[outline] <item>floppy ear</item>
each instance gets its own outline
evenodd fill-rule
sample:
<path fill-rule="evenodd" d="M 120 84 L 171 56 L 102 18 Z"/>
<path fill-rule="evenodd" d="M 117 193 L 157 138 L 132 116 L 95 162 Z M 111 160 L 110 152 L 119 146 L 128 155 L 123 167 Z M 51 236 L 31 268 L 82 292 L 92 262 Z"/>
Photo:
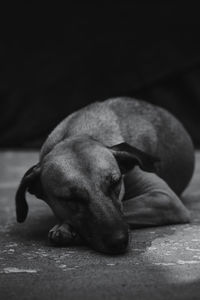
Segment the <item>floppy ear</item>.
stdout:
<path fill-rule="evenodd" d="M 16 209 L 17 221 L 20 222 L 24 222 L 27 216 L 28 212 L 28 206 L 25 195 L 27 190 L 32 194 L 33 194 L 38 198 L 42 199 L 43 195 L 42 188 L 40 180 L 40 168 L 39 164 L 32 166 L 24 175 L 17 190 L 15 199 L 16 205 Z"/>
<path fill-rule="evenodd" d="M 144 171 L 147 171 L 151 172 L 155 171 L 155 163 L 161 160 L 158 158 L 150 155 L 126 143 L 121 143 L 110 147 L 110 148 L 118 163 L 121 171 L 123 174 L 131 170 L 135 165 L 139 165 Z"/>

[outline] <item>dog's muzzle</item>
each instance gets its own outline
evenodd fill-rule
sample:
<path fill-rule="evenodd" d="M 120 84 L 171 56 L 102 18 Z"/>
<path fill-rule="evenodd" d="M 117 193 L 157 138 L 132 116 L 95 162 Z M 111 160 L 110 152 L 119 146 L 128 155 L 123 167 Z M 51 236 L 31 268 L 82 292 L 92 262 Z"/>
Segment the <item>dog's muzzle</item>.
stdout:
<path fill-rule="evenodd" d="M 124 253 L 127 249 L 129 241 L 129 238 L 128 229 L 123 229 L 125 230 L 118 230 L 110 234 L 105 234 L 103 237 L 104 252 L 112 254 L 117 254 Z"/>

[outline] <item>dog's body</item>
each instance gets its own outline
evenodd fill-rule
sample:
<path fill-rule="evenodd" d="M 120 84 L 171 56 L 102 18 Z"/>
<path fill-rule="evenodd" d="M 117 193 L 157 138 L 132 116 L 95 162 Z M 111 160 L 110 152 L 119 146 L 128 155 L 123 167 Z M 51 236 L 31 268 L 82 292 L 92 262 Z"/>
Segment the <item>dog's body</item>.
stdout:
<path fill-rule="evenodd" d="M 193 169 L 193 147 L 190 138 L 180 123 L 170 114 L 165 110 L 161 108 L 153 106 L 145 102 L 127 98 L 116 98 L 101 102 L 97 102 L 86 107 L 74 113 L 66 118 L 50 135 L 44 144 L 41 151 L 41 160 L 56 144 L 65 139 L 69 139 L 77 135 L 88 135 L 92 137 L 107 146 L 112 146 L 120 143 L 125 142 L 151 155 L 159 157 L 160 161 L 159 166 L 156 171 L 158 175 L 162 177 L 172 188 L 178 195 L 184 190 L 191 176 Z"/>
<path fill-rule="evenodd" d="M 190 181 L 194 166 L 194 151 L 190 137 L 178 120 L 165 110 L 142 101 L 129 98 L 116 98 L 92 104 L 72 114 L 57 126 L 47 139 L 42 148 L 40 156 L 39 171 L 41 181 L 39 189 L 34 175 L 34 185 L 21 187 L 17 197 L 19 206 L 21 196 L 25 191 L 26 187 L 38 197 L 44 199 L 50 206 L 63 224 L 54 228 L 49 234 L 54 241 L 60 241 L 59 235 L 65 243 L 71 238 L 69 224 L 96 249 L 108 252 L 119 252 L 127 247 L 127 223 L 133 227 L 137 227 L 189 222 L 189 213 L 178 197 Z M 64 214 L 64 207 L 55 200 L 57 193 L 69 198 L 82 194 L 86 203 L 86 198 L 91 199 L 86 210 L 82 203 L 66 209 Z M 110 177 L 118 178 L 113 186 L 104 178 Z M 110 243 L 107 248 L 108 241 L 111 236 L 115 236 Z M 111 232 L 105 242 L 106 231 Z M 91 219 L 92 227 L 97 226 L 95 231 L 88 223 Z M 83 215 L 87 215 L 88 220 L 84 221 Z M 77 209 L 82 217 L 76 216 Z M 105 227 L 102 234 L 101 226 Z M 119 175 L 123 173 L 123 180 Z M 90 232 L 88 237 L 86 231 Z M 70 187 L 66 191 L 66 186 Z"/>

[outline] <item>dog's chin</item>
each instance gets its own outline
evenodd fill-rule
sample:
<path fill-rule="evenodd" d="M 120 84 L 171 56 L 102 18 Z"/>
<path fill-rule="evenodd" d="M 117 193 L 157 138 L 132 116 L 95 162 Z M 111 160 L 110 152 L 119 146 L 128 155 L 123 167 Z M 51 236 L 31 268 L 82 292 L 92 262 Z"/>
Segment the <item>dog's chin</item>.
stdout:
<path fill-rule="evenodd" d="M 128 244 L 125 248 L 125 246 L 120 247 L 122 248 L 114 249 L 109 249 L 111 248 L 104 246 L 106 245 L 91 245 L 91 246 L 95 251 L 109 255 L 120 255 L 125 254 L 128 250 Z"/>
<path fill-rule="evenodd" d="M 89 231 L 88 229 L 87 234 L 79 233 L 82 238 L 87 244 L 90 247 L 99 252 L 107 254 L 114 255 L 124 254 L 128 250 L 129 242 L 129 234 L 128 225 L 127 227 L 125 223 L 125 226 L 116 230 L 116 229 L 107 234 L 99 232 L 91 232 L 88 235 Z"/>
<path fill-rule="evenodd" d="M 95 251 L 110 255 L 121 255 L 127 252 L 129 247 L 129 237 L 122 242 L 111 246 L 106 243 L 102 243 L 102 241 L 93 241 L 89 243 L 90 247 L 92 247 Z"/>
<path fill-rule="evenodd" d="M 87 245 L 89 247 L 98 252 L 103 253 L 109 255 L 119 255 L 123 254 L 127 252 L 129 247 L 129 238 L 128 236 L 127 240 L 120 245 L 118 245 L 115 247 L 109 247 L 105 242 L 104 244 L 101 240 L 97 240 L 93 238 L 88 237 L 84 237 L 80 235 L 82 239 Z"/>

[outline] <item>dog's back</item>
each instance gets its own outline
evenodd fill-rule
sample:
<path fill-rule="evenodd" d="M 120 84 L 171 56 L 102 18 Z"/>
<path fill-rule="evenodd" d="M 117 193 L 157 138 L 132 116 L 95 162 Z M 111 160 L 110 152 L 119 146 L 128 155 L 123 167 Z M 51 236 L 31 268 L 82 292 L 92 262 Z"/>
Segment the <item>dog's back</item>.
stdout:
<path fill-rule="evenodd" d="M 107 101 L 94 103 L 72 114 L 59 124 L 49 136 L 43 146 L 41 152 L 41 159 L 58 143 L 64 139 L 80 135 L 88 135 L 101 142 L 107 146 L 111 146 L 124 141 L 150 154 L 158 156 L 160 159 L 157 169 L 157 174 L 160 176 L 178 193 L 182 192 L 192 176 L 194 164 L 194 152 L 192 143 L 190 138 L 180 122 L 168 112 L 161 108 L 152 105 L 143 101 L 139 101 L 131 98 L 120 97 L 107 100 Z"/>

